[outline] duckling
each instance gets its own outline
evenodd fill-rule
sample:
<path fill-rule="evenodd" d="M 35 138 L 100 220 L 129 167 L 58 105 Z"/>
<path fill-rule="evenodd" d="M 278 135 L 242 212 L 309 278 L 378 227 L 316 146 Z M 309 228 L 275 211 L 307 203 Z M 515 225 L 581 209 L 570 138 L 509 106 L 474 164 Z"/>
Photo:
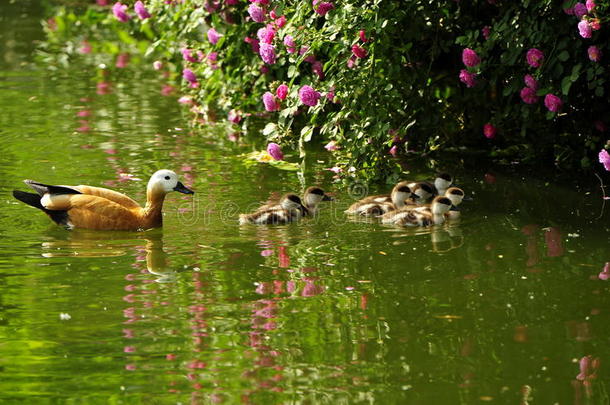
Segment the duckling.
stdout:
<path fill-rule="evenodd" d="M 354 203 L 345 211 L 347 214 L 367 216 L 376 216 L 404 207 L 407 199 L 414 198 L 416 199 L 420 196 L 414 197 L 410 188 L 404 181 L 396 184 L 391 193 L 391 194 L 368 196 Z"/>
<path fill-rule="evenodd" d="M 436 175 L 434 182 L 423 181 L 421 182 L 410 182 L 409 185 L 411 188 L 417 184 L 424 184 L 427 186 L 426 190 L 432 194 L 429 198 L 433 197 L 437 195 L 444 195 L 446 191 L 451 185 L 453 180 L 451 175 L 446 173 L 440 173 Z"/>
<path fill-rule="evenodd" d="M 317 212 L 318 206 L 322 201 L 332 201 L 333 199 L 328 195 L 319 187 L 315 186 L 311 186 L 306 189 L 303 195 L 303 204 L 306 209 L 306 215 L 310 215 L 313 216 Z"/>
<path fill-rule="evenodd" d="M 324 190 L 316 186 L 312 186 L 307 188 L 303 194 L 303 205 L 306 209 L 304 215 L 314 215 L 316 212 L 319 204 L 323 201 L 333 201 L 332 197 L 325 193 Z M 256 211 L 268 210 L 271 209 L 278 209 L 282 208 L 280 201 L 276 200 L 271 200 L 257 209 Z"/>
<path fill-rule="evenodd" d="M 434 186 L 429 183 L 425 182 L 412 182 L 407 185 L 412 190 L 412 197 L 406 201 L 406 205 L 420 205 L 425 204 L 435 195 L 435 191 Z"/>
<path fill-rule="evenodd" d="M 70 229 L 75 228 L 101 230 L 143 230 L 162 226 L 162 208 L 165 197 L 171 190 L 186 194 L 195 194 L 192 190 L 188 189 L 179 181 L 176 173 L 170 170 L 159 170 L 152 175 L 147 185 L 147 201 L 145 207 L 141 207 L 136 201 L 121 193 L 104 188 L 83 185 L 73 186 L 62 186 L 43 184 L 28 179 L 23 182 L 36 191 L 37 194 L 14 190 L 13 195 L 16 199 L 41 210 L 50 217 L 53 221 Z"/>
<path fill-rule="evenodd" d="M 296 221 L 309 214 L 308 210 L 302 203 L 301 199 L 295 194 L 290 193 L 284 195 L 280 200 L 279 205 L 271 206 L 263 206 L 252 213 L 248 214 L 240 214 L 239 219 L 240 226 L 241 225 L 249 223 L 254 224 L 284 224 Z"/>
<path fill-rule="evenodd" d="M 463 200 L 464 194 L 463 190 L 457 187 L 450 187 L 445 191 L 445 196 L 451 200 L 452 204 L 450 211 L 445 214 L 446 218 L 451 219 L 458 219 L 461 214 L 458 207 Z"/>
<path fill-rule="evenodd" d="M 401 209 L 385 214 L 381 217 L 382 223 L 389 224 L 393 224 L 407 226 L 427 226 L 431 225 L 442 224 L 445 220 L 444 214 L 449 211 L 452 205 L 451 201 L 448 197 L 436 196 L 430 206 L 423 206 L 417 207 L 407 206 Z"/>

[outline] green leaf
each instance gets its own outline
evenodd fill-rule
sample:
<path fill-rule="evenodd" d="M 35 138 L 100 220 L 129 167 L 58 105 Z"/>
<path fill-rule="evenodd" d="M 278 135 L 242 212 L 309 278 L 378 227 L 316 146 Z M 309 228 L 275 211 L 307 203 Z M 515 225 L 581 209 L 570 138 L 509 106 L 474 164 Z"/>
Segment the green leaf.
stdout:
<path fill-rule="evenodd" d="M 265 135 L 267 137 L 272 134 L 276 132 L 277 128 L 277 125 L 274 123 L 267 123 L 264 129 L 263 130 L 263 135 Z"/>
<path fill-rule="evenodd" d="M 558 59 L 563 62 L 564 62 L 569 59 L 569 52 L 566 50 L 565 50 L 558 54 L 557 59 Z"/>
<path fill-rule="evenodd" d="M 570 89 L 573 82 L 572 83 L 571 77 L 567 76 L 563 78 L 561 84 L 562 94 L 564 95 L 568 95 Z"/>
<path fill-rule="evenodd" d="M 306 127 L 303 127 L 300 133 L 302 141 L 304 142 L 308 142 L 310 141 L 313 134 L 313 128 L 309 126 L 304 126 Z"/>

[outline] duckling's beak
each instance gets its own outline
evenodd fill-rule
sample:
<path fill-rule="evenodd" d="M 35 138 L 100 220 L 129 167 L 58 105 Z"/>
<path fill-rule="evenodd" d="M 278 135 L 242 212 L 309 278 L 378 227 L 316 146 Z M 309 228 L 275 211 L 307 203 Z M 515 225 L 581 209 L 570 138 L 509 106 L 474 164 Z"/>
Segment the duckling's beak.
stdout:
<path fill-rule="evenodd" d="M 412 199 L 416 200 L 420 198 L 420 196 L 414 193 L 412 193 L 411 196 Z"/>
<path fill-rule="evenodd" d="M 178 182 L 176 186 L 173 190 L 184 194 L 194 194 L 194 191 L 193 191 L 189 189 L 180 182 Z"/>
<path fill-rule="evenodd" d="M 330 196 L 326 194 L 324 194 L 322 200 L 323 201 L 333 201 L 334 199 Z"/>

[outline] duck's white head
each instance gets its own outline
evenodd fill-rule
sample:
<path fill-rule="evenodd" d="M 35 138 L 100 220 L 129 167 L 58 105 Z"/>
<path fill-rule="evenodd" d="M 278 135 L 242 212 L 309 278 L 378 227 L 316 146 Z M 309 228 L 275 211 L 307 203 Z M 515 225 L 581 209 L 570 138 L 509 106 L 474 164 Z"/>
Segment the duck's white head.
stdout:
<path fill-rule="evenodd" d="M 442 194 L 443 191 L 447 189 L 451 186 L 453 180 L 451 175 L 446 173 L 439 173 L 436 177 L 434 181 L 434 185 L 437 190 Z"/>
<path fill-rule="evenodd" d="M 403 181 L 396 184 L 392 190 L 391 195 L 392 201 L 394 205 L 400 208 L 405 205 L 405 201 L 413 196 L 411 188 L 408 186 L 408 182 Z"/>
<path fill-rule="evenodd" d="M 286 194 L 281 198 L 280 203 L 280 205 L 283 209 L 292 210 L 296 209 L 301 210 L 303 206 L 302 203 L 301 199 L 295 194 L 289 193 L 290 194 Z"/>
<path fill-rule="evenodd" d="M 463 190 L 457 187 L 450 187 L 445 193 L 445 197 L 449 198 L 454 206 L 458 206 L 462 201 L 464 197 L 464 193 Z"/>
<path fill-rule="evenodd" d="M 153 192 L 166 194 L 172 191 L 177 191 L 181 193 L 188 194 L 194 194 L 194 192 L 183 185 L 178 179 L 178 175 L 174 172 L 170 170 L 164 169 L 156 172 L 152 175 L 148 183 L 147 188 L 148 191 L 153 191 Z"/>
<path fill-rule="evenodd" d="M 413 196 L 417 204 L 424 204 L 432 197 L 434 192 L 430 185 L 422 182 L 419 182 L 412 186 L 411 190 L 414 196 Z"/>
<path fill-rule="evenodd" d="M 320 187 L 313 186 L 306 189 L 304 193 L 304 203 L 306 207 L 313 208 L 317 207 L 318 204 L 323 201 L 332 201 L 332 198 L 326 194 Z"/>
<path fill-rule="evenodd" d="M 438 197 L 435 197 L 431 205 L 431 210 L 433 215 L 443 215 L 451 209 L 452 203 L 450 199 L 446 197 L 440 196 L 436 196 Z"/>

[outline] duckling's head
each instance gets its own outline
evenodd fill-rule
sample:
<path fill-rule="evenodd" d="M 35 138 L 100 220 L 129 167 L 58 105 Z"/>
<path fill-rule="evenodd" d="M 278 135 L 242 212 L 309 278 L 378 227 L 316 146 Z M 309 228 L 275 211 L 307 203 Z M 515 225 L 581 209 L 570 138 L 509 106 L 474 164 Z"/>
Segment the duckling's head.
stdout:
<path fill-rule="evenodd" d="M 194 192 L 183 185 L 178 179 L 178 175 L 174 172 L 170 170 L 163 169 L 156 172 L 151 176 L 147 186 L 147 191 L 157 193 L 166 194 L 172 191 L 177 191 L 186 194 L 194 194 Z"/>
<path fill-rule="evenodd" d="M 423 204 L 432 197 L 434 192 L 430 185 L 422 182 L 416 183 L 414 187 L 412 187 L 412 192 L 414 196 L 413 196 L 418 204 Z"/>
<path fill-rule="evenodd" d="M 462 201 L 464 197 L 464 193 L 463 190 L 457 187 L 450 187 L 445 193 L 445 197 L 449 198 L 454 206 L 458 206 Z"/>
<path fill-rule="evenodd" d="M 325 194 L 324 190 L 316 186 L 313 186 L 306 189 L 304 193 L 304 200 L 305 206 L 310 208 L 315 207 L 322 201 L 332 201 L 332 198 L 326 194 Z"/>
<path fill-rule="evenodd" d="M 437 215 L 442 215 L 447 212 L 451 209 L 452 203 L 450 199 L 446 197 L 440 196 L 436 196 L 438 197 L 435 197 L 432 203 L 431 208 L 432 214 Z"/>
<path fill-rule="evenodd" d="M 446 173 L 439 173 L 436 177 L 434 183 L 435 188 L 440 191 L 445 190 L 450 187 L 453 181 L 452 177 L 450 174 Z"/>
<path fill-rule="evenodd" d="M 300 209 L 303 207 L 301 199 L 295 194 L 289 193 L 290 194 L 286 194 L 281 198 L 280 202 L 280 206 L 284 209 L 290 210 L 295 209 Z"/>
<path fill-rule="evenodd" d="M 403 181 L 396 184 L 392 190 L 391 195 L 392 201 L 396 206 L 400 207 L 404 206 L 405 200 L 406 200 L 412 197 L 412 190 L 408 185 L 408 181 Z"/>

